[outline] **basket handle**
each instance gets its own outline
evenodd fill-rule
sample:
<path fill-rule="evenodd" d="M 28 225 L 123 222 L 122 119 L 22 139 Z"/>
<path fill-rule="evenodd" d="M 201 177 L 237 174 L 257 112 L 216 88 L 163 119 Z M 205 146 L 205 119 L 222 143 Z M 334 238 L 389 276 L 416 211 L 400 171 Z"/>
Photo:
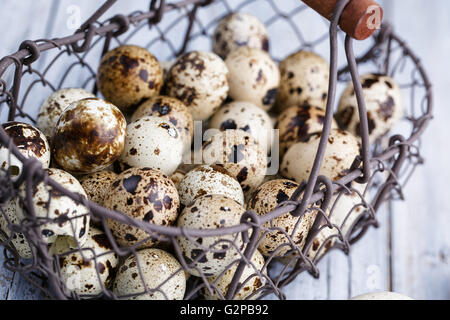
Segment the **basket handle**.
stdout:
<path fill-rule="evenodd" d="M 376 30 L 380 28 L 383 17 L 383 8 L 373 0 L 352 0 L 346 7 L 342 14 L 339 26 L 346 34 L 355 39 L 359 40 L 363 40 L 371 36 Z M 327 19 L 331 21 L 333 11 L 338 1 L 339 0 L 301 0 L 306 4 Z"/>

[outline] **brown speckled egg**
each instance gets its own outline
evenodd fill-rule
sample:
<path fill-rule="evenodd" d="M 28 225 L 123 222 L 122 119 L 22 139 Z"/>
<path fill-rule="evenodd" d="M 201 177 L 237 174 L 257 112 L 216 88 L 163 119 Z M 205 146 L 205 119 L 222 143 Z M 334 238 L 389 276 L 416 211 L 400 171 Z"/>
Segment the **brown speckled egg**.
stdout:
<path fill-rule="evenodd" d="M 392 129 L 395 124 L 400 120 L 403 114 L 403 101 L 400 88 L 389 76 L 378 74 L 367 74 L 360 77 L 365 101 L 368 120 L 368 126 L 370 142 L 372 143 Z M 360 137 L 360 121 L 358 107 L 355 92 L 353 88 L 353 84 L 349 83 L 342 95 L 339 104 L 336 118 L 341 128 L 354 134 L 355 136 Z"/>
<path fill-rule="evenodd" d="M 233 100 L 250 102 L 267 111 L 271 108 L 275 101 L 280 80 L 280 76 L 278 66 L 271 58 L 268 53 L 262 50 L 248 47 L 240 47 L 229 54 L 225 61 L 229 71 L 229 82 L 230 90 L 229 95 Z"/>
<path fill-rule="evenodd" d="M 241 130 L 237 130 L 230 129 L 214 135 L 203 144 L 203 161 L 207 164 L 215 164 L 224 167 L 229 173 L 233 177 L 239 182 L 244 192 L 246 193 L 257 187 L 262 181 L 266 173 L 267 164 L 266 159 L 266 154 L 259 144 L 257 144 L 253 137 L 249 134 Z"/>
<path fill-rule="evenodd" d="M 180 170 L 176 170 L 175 172 L 170 175 L 170 178 L 174 184 L 177 189 L 179 185 L 185 176 L 185 173 Z"/>
<path fill-rule="evenodd" d="M 159 249 L 151 248 L 153 249 L 144 249 L 139 251 L 134 255 L 129 256 L 119 268 L 113 287 L 113 292 L 119 299 L 136 300 L 183 300 L 186 288 L 186 276 L 180 264 L 171 254 Z M 142 278 L 141 276 L 139 270 L 142 272 Z M 146 287 L 149 291 L 147 294 Z"/>
<path fill-rule="evenodd" d="M 146 49 L 135 45 L 122 45 L 108 52 L 102 57 L 98 71 L 97 78 L 98 86 L 104 98 L 119 107 L 123 112 L 128 113 L 133 111 L 143 100 L 159 94 L 163 83 L 163 72 L 157 59 Z"/>
<path fill-rule="evenodd" d="M 144 116 L 128 125 L 127 130 L 127 136 L 125 146 L 119 160 L 122 164 L 124 168 L 135 167 L 149 167 L 160 170 L 170 176 L 177 168 L 182 161 L 183 151 L 183 141 L 177 129 L 171 122 L 158 117 L 148 116 Z"/>
<path fill-rule="evenodd" d="M 38 159 L 43 168 L 48 168 L 50 163 L 50 147 L 46 136 L 39 130 L 30 124 L 19 122 L 6 122 L 2 126 L 6 133 L 12 140 L 22 154 L 27 158 L 32 157 Z M 22 172 L 22 163 L 10 152 L 8 147 L 2 145 L 0 148 L 0 175 L 4 175 L 8 169 L 14 181 Z"/>
<path fill-rule="evenodd" d="M 140 105 L 131 118 L 131 122 L 133 122 L 144 116 L 149 116 L 158 117 L 172 123 L 178 130 L 184 143 L 184 151 L 190 150 L 193 137 L 194 129 L 193 118 L 187 107 L 179 100 L 172 97 L 162 96 L 158 96 L 149 99 Z"/>
<path fill-rule="evenodd" d="M 195 120 L 206 120 L 217 110 L 226 98 L 229 90 L 228 79 L 227 81 L 228 72 L 227 68 L 222 59 L 213 53 L 200 51 L 194 51 L 184 54 L 178 58 L 170 70 L 165 83 L 165 94 L 175 97 L 182 101 L 189 109 Z"/>
<path fill-rule="evenodd" d="M 272 123 L 268 114 L 264 110 L 253 104 L 248 102 L 236 101 L 227 104 L 221 107 L 214 115 L 211 119 L 209 127 L 218 129 L 222 131 L 230 129 L 239 129 L 251 134 L 258 144 L 268 152 L 269 152 L 272 144 Z"/>
<path fill-rule="evenodd" d="M 36 126 L 48 137 L 46 138 L 51 138 L 53 130 L 56 126 L 58 120 L 65 107 L 74 102 L 87 98 L 95 98 L 95 95 L 81 88 L 64 88 L 56 91 L 47 98 L 43 103 L 40 108 L 36 121 Z"/>
<path fill-rule="evenodd" d="M 110 209 L 122 212 L 132 218 L 149 223 L 160 225 L 173 225 L 177 217 L 177 211 L 180 205 L 178 193 L 173 183 L 168 176 L 164 174 L 160 171 L 149 168 L 131 168 L 118 175 L 112 185 L 111 189 L 104 202 L 104 206 Z M 107 219 L 107 223 L 120 246 L 130 246 L 148 238 L 150 235 L 141 229 L 127 225 L 111 219 Z M 139 246 L 141 247 L 150 246 L 157 244 L 157 239 L 149 239 Z"/>
<path fill-rule="evenodd" d="M 298 51 L 280 62 L 279 67 L 281 77 L 277 101 L 277 108 L 280 112 L 294 105 L 310 104 L 325 107 L 328 93 L 329 68 L 328 64 L 323 58 L 312 52 L 306 51 Z"/>
<path fill-rule="evenodd" d="M 268 256 L 273 255 L 277 257 L 281 257 L 292 249 L 288 235 L 301 251 L 305 243 L 307 235 L 315 219 L 316 213 L 307 211 L 301 218 L 300 223 L 298 217 L 293 217 L 290 212 L 285 214 L 265 223 L 264 227 L 270 231 L 265 234 L 259 245 L 259 249 L 263 255 Z M 290 199 L 290 198 L 299 185 L 292 181 L 284 179 L 270 180 L 258 188 L 254 193 L 248 204 L 247 210 L 251 210 L 260 215 L 264 215 L 270 212 L 281 203 Z"/>
<path fill-rule="evenodd" d="M 268 33 L 263 23 L 256 17 L 247 13 L 236 12 L 226 16 L 220 20 L 216 28 L 212 37 L 212 42 L 213 52 L 224 58 L 232 51 L 242 46 L 261 49 L 265 51 L 269 51 L 269 38 Z"/>
<path fill-rule="evenodd" d="M 74 250 L 71 243 L 66 237 L 59 237 L 50 247 L 49 252 L 54 255 L 59 255 L 61 278 L 69 291 L 74 292 L 84 298 L 90 298 L 100 294 L 108 287 L 115 274 L 115 271 L 119 261 L 117 254 L 113 251 L 110 243 L 105 233 L 97 229 L 91 227 L 88 234 L 87 240 L 80 251 L 70 252 Z"/>
<path fill-rule="evenodd" d="M 286 153 L 290 146 L 306 138 L 310 134 L 320 132 L 322 132 L 325 116 L 325 109 L 312 105 L 303 105 L 301 106 L 293 106 L 285 110 L 279 115 L 275 128 L 279 130 L 279 141 L 280 159 Z M 333 129 L 337 129 L 336 121 L 333 118 L 331 128 Z"/>
<path fill-rule="evenodd" d="M 214 165 L 209 166 L 207 165 L 202 165 L 192 170 L 185 175 L 178 188 L 181 203 L 186 206 L 191 204 L 198 197 L 208 194 L 220 194 L 232 199 L 244 206 L 244 195 L 241 187 L 238 181 L 234 177 L 230 176 L 226 169 L 220 166 Z"/>
<path fill-rule="evenodd" d="M 192 268 L 188 270 L 191 275 L 198 276 L 202 275 L 209 276 L 217 275 L 235 260 L 240 258 L 240 253 L 244 248 L 244 244 L 240 233 L 209 237 L 193 238 L 189 239 L 181 236 L 176 238 L 187 264 Z M 239 225 L 241 217 L 245 210 L 238 202 L 222 195 L 206 195 L 196 199 L 190 206 L 185 207 L 180 216 L 177 223 L 178 227 L 182 227 L 188 229 L 215 229 Z M 232 245 L 230 241 L 236 244 Z"/>
<path fill-rule="evenodd" d="M 56 240 L 58 236 L 66 236 L 78 241 L 80 245 L 84 244 L 86 240 L 90 225 L 90 217 L 88 208 L 55 190 L 44 182 L 40 182 L 33 191 L 32 201 L 35 213 L 37 217 L 42 219 L 41 232 L 43 240 L 48 243 L 52 243 Z M 86 193 L 77 179 L 70 174 L 62 170 L 54 168 L 45 169 L 50 178 L 68 190 L 83 197 L 87 198 Z M 21 221 L 25 216 L 23 210 L 23 202 L 19 200 L 19 204 L 17 214 Z M 26 185 L 22 184 L 19 190 L 19 197 L 26 200 Z"/>
<path fill-rule="evenodd" d="M 116 173 L 104 170 L 86 175 L 82 176 L 79 180 L 81 185 L 85 191 L 88 197 L 88 199 L 98 204 L 103 205 L 103 202 L 110 189 L 112 183 L 118 175 Z"/>
<path fill-rule="evenodd" d="M 267 271 L 264 267 L 265 261 L 261 253 L 256 249 L 251 260 L 252 265 L 246 265 L 239 280 L 239 284 L 241 287 L 232 299 L 234 300 L 255 299 L 259 296 L 258 290 L 265 285 L 266 281 Z M 205 286 L 202 291 L 204 297 L 208 300 L 220 300 L 224 298 L 235 274 L 237 268 L 238 262 L 237 262 L 220 276 L 216 276 L 208 277 L 208 281 L 213 288 L 212 294 Z M 263 276 L 257 276 L 259 271 Z"/>
<path fill-rule="evenodd" d="M 319 175 L 323 175 L 335 181 L 346 175 L 359 152 L 360 146 L 358 140 L 350 133 L 337 129 L 333 129 L 330 133 L 321 169 L 319 171 Z M 309 178 L 315 157 L 317 152 L 320 139 L 320 134 L 313 134 L 309 139 L 296 143 L 289 148 L 283 159 L 280 169 L 281 174 L 287 178 L 293 179 L 299 183 Z"/>
<path fill-rule="evenodd" d="M 96 98 L 87 98 L 70 104 L 63 112 L 58 121 L 52 137 L 52 155 L 55 160 L 63 169 L 73 173 L 89 173 L 102 170 L 112 164 L 120 155 L 124 147 L 126 134 L 126 121 L 123 115 L 118 108 L 106 101 Z"/>

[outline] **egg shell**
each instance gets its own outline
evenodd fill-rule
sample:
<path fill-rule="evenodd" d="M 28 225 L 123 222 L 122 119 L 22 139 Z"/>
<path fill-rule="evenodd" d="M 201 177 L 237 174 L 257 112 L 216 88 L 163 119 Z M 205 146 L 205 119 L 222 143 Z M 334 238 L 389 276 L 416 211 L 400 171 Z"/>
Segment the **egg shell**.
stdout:
<path fill-rule="evenodd" d="M 273 106 L 277 93 L 280 80 L 280 76 L 278 66 L 271 58 L 268 53 L 262 50 L 248 47 L 240 47 L 229 54 L 225 61 L 229 71 L 229 84 L 230 88 L 229 95 L 233 100 L 250 102 L 267 111 Z"/>
<path fill-rule="evenodd" d="M 52 137 L 52 155 L 56 162 L 65 170 L 75 174 L 84 173 L 89 173 L 102 170 L 112 164 L 120 155 L 124 147 L 126 135 L 126 121 L 120 110 L 115 106 L 110 103 L 98 98 L 87 98 L 73 103 L 66 107 L 58 121 Z"/>
<path fill-rule="evenodd" d="M 188 151 L 190 150 L 194 132 L 193 118 L 187 107 L 179 100 L 175 98 L 166 96 L 157 96 L 149 99 L 139 106 L 131 118 L 131 122 L 133 122 L 144 116 L 150 116 L 157 117 L 170 122 L 176 127 L 184 143 L 184 151 Z"/>
<path fill-rule="evenodd" d="M 242 46 L 260 49 L 269 52 L 269 35 L 263 23 L 256 17 L 247 13 L 237 12 L 226 16 L 220 20 L 216 28 L 212 37 L 212 44 L 213 52 L 224 58 L 232 51 Z"/>
<path fill-rule="evenodd" d="M 272 130 L 273 128 L 271 120 L 268 114 L 260 108 L 252 103 L 240 101 L 235 101 L 222 106 L 212 117 L 209 124 L 210 128 L 215 128 L 223 131 L 229 129 L 239 129 L 251 134 L 258 144 L 268 153 L 270 150 L 272 143 Z"/>
<path fill-rule="evenodd" d="M 56 240 L 58 236 L 65 236 L 70 237 L 79 242 L 82 246 L 86 241 L 90 225 L 90 220 L 89 209 L 82 204 L 76 202 L 43 182 L 40 182 L 33 190 L 32 201 L 36 217 L 44 219 L 40 228 L 43 240 L 47 243 L 52 243 Z M 60 169 L 50 168 L 45 170 L 50 178 L 61 185 L 68 190 L 83 197 L 87 198 L 86 193 L 77 179 L 70 174 Z M 20 200 L 17 213 L 21 222 L 25 217 L 23 210 L 23 202 Z M 26 188 L 24 183 L 19 187 L 19 195 L 20 199 L 26 199 Z"/>
<path fill-rule="evenodd" d="M 369 138 L 371 143 L 387 133 L 396 125 L 403 115 L 403 100 L 400 88 L 391 77 L 379 74 L 364 74 L 360 79 L 362 85 L 368 121 Z M 336 117 L 341 128 L 350 132 L 359 137 L 361 136 L 360 129 L 360 120 L 356 96 L 352 83 L 349 83 L 342 95 L 340 100 Z"/>
<path fill-rule="evenodd" d="M 39 130 L 30 124 L 19 122 L 9 122 L 2 124 L 2 126 L 6 133 L 12 140 L 21 153 L 23 155 L 27 158 L 36 158 L 41 164 L 44 169 L 49 167 L 51 155 L 49 143 L 45 135 Z M 22 172 L 23 164 L 10 152 L 8 147 L 2 145 L 0 148 L 0 175 L 3 176 L 9 170 L 12 180 L 15 181 Z"/>
<path fill-rule="evenodd" d="M 318 175 L 323 175 L 334 181 L 338 180 L 348 173 L 355 159 L 359 154 L 360 145 L 357 139 L 350 133 L 337 129 L 333 129 L 330 133 L 321 168 Z M 281 165 L 281 174 L 287 178 L 293 179 L 299 183 L 308 179 L 311 171 L 318 148 L 321 134 L 314 134 L 308 139 L 292 145 L 284 156 Z"/>
<path fill-rule="evenodd" d="M 175 62 L 175 60 L 171 61 L 161 61 L 159 62 L 161 67 L 163 71 L 163 77 L 165 80 L 170 69 L 173 65 Z"/>
<path fill-rule="evenodd" d="M 85 191 L 89 200 L 93 201 L 100 205 L 103 205 L 104 200 L 108 193 L 113 182 L 116 178 L 117 174 L 113 172 L 104 170 L 82 176 L 79 180 L 81 185 Z"/>
<path fill-rule="evenodd" d="M 317 106 L 305 105 L 300 106 L 293 106 L 284 110 L 279 116 L 275 128 L 279 130 L 279 142 L 280 158 L 282 158 L 289 148 L 291 146 L 297 142 L 301 141 L 309 135 L 313 133 L 322 132 L 325 118 L 325 110 Z M 331 128 L 336 130 L 338 127 L 336 121 L 333 118 Z"/>
<path fill-rule="evenodd" d="M 160 171 L 149 168 L 130 168 L 117 176 L 113 183 L 109 193 L 104 201 L 104 206 L 110 209 L 121 212 L 128 216 L 137 220 L 159 225 L 164 225 L 168 226 L 174 224 L 178 214 L 178 209 L 180 205 L 179 197 L 175 186 L 168 176 Z M 112 219 L 107 219 L 107 224 L 120 246 L 130 246 L 142 241 L 150 237 L 150 235 L 142 229 L 124 224 Z M 140 244 L 140 248 L 151 246 L 155 245 L 158 241 L 152 238 Z"/>
<path fill-rule="evenodd" d="M 265 263 L 264 258 L 258 250 L 255 250 L 250 262 L 254 265 L 246 265 L 239 280 L 239 286 L 242 286 L 240 290 L 234 295 L 233 300 L 255 299 L 258 298 L 260 292 L 256 292 L 266 283 L 267 270 L 263 268 Z M 220 300 L 224 298 L 235 274 L 239 261 L 222 273 L 221 275 L 209 277 L 207 279 L 213 289 L 212 295 L 206 287 L 202 289 L 203 296 L 208 300 Z M 258 276 L 257 272 L 261 272 L 262 277 Z"/>
<path fill-rule="evenodd" d="M 266 154 L 259 144 L 257 144 L 253 137 L 249 134 L 241 130 L 231 129 L 216 134 L 210 137 L 203 145 L 203 160 L 205 164 L 215 164 L 223 167 L 233 177 L 239 182 L 245 194 L 249 192 L 260 184 L 264 178 L 267 169 Z"/>
<path fill-rule="evenodd" d="M 163 71 L 158 61 L 147 49 L 133 45 L 122 45 L 106 53 L 102 58 L 98 69 L 97 78 L 97 82 L 100 90 L 105 99 L 117 106 L 125 113 L 131 112 L 145 99 L 158 95 L 162 87 L 163 81 Z"/>
<path fill-rule="evenodd" d="M 49 140 L 60 116 L 65 108 L 70 104 L 79 100 L 87 98 L 95 98 L 95 95 L 89 92 L 82 88 L 65 88 L 56 91 L 48 97 L 44 101 L 39 110 L 36 120 L 36 127 L 40 129 L 44 133 Z"/>
<path fill-rule="evenodd" d="M 176 170 L 171 176 L 170 174 L 170 178 L 174 184 L 177 189 L 179 185 L 185 176 L 185 173 L 179 170 Z"/>
<path fill-rule="evenodd" d="M 239 204 L 244 205 L 244 195 L 241 187 L 238 181 L 233 177 L 222 167 L 214 165 L 209 166 L 207 165 L 202 165 L 187 173 L 183 180 L 181 182 L 178 188 L 181 203 L 186 206 L 192 204 L 196 198 L 208 194 L 220 194 L 225 196 L 238 202 Z"/>
<path fill-rule="evenodd" d="M 220 107 L 227 96 L 229 90 L 228 79 L 228 72 L 227 67 L 222 59 L 213 53 L 201 51 L 191 51 L 180 56 L 170 70 L 166 79 L 164 92 L 168 95 L 179 99 L 187 106 L 195 120 L 206 120 Z"/>
<path fill-rule="evenodd" d="M 53 255 L 59 255 L 61 278 L 68 290 L 77 294 L 84 298 L 91 298 L 101 294 L 104 289 L 108 287 L 114 276 L 119 260 L 117 254 L 112 249 L 112 247 L 105 233 L 98 229 L 90 227 L 86 241 L 82 248 L 78 251 L 74 251 L 72 241 L 65 237 L 59 237 L 50 247 L 49 252 Z"/>
<path fill-rule="evenodd" d="M 307 236 L 316 216 L 316 212 L 313 211 L 309 212 L 307 210 L 301 218 L 292 216 L 290 212 L 273 219 L 265 223 L 264 226 L 268 231 L 263 237 L 259 245 L 259 249 L 263 255 L 281 257 L 292 249 L 288 235 L 296 245 L 298 249 L 302 250 L 306 240 Z M 270 180 L 257 189 L 248 203 L 247 209 L 253 211 L 259 215 L 264 215 L 272 211 L 281 203 L 290 199 L 292 195 L 299 186 L 296 182 L 285 179 Z"/>
<path fill-rule="evenodd" d="M 379 292 L 375 292 L 363 294 L 353 297 L 349 300 L 413 300 L 413 299 L 409 297 L 395 292 L 381 291 Z"/>
<path fill-rule="evenodd" d="M 240 258 L 240 251 L 244 250 L 244 244 L 240 234 L 230 234 L 212 237 L 188 238 L 182 236 L 177 237 L 177 241 L 183 255 L 187 263 L 192 268 L 187 271 L 192 275 L 197 276 L 203 275 L 208 276 L 217 275 L 223 271 L 235 260 Z M 245 210 L 238 202 L 222 195 L 205 195 L 196 199 L 193 204 L 184 208 L 177 222 L 177 226 L 187 229 L 215 229 L 239 225 L 241 217 Z"/>
<path fill-rule="evenodd" d="M 149 167 L 160 170 L 170 176 L 177 168 L 182 160 L 184 146 L 181 136 L 175 126 L 169 121 L 156 117 L 145 116 L 128 125 L 127 130 L 127 136 L 124 149 L 119 160 L 125 167 Z"/>
<path fill-rule="evenodd" d="M 182 300 L 184 296 L 186 288 L 186 276 L 179 262 L 170 254 L 162 250 L 153 248 L 138 251 L 135 255 L 129 256 L 121 266 L 118 272 L 114 283 L 113 290 L 114 294 L 120 298 L 132 300 Z M 146 293 L 146 287 L 148 290 L 155 289 L 153 293 Z M 125 298 L 126 294 L 131 296 Z M 142 273 L 142 278 L 139 270 L 139 268 Z"/>
<path fill-rule="evenodd" d="M 279 63 L 279 68 L 281 77 L 279 89 L 276 103 L 279 113 L 293 105 L 298 105 L 309 104 L 321 106 L 325 109 L 328 93 L 329 71 L 329 65 L 323 58 L 313 52 L 305 51 L 299 51 L 292 54 Z"/>

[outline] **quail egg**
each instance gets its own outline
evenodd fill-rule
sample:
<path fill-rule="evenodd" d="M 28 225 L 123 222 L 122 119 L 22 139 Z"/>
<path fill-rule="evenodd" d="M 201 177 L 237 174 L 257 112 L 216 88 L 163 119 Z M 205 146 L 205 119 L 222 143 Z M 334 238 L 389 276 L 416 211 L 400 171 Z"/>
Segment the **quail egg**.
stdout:
<path fill-rule="evenodd" d="M 180 170 L 177 169 L 175 172 L 170 175 L 170 178 L 174 184 L 177 189 L 179 185 L 184 178 L 185 177 L 185 173 Z"/>
<path fill-rule="evenodd" d="M 210 276 L 217 275 L 223 271 L 234 261 L 240 258 L 240 252 L 245 248 L 240 233 L 209 237 L 188 238 L 181 236 L 176 238 L 187 264 L 192 268 L 187 271 L 194 276 Z M 205 195 L 196 199 L 191 205 L 184 208 L 178 220 L 178 227 L 189 229 L 195 229 L 199 230 L 208 229 L 216 229 L 238 225 L 245 210 L 238 202 L 222 195 Z"/>
<path fill-rule="evenodd" d="M 6 133 L 12 140 L 12 141 L 23 155 L 27 158 L 34 157 L 39 161 L 44 169 L 49 167 L 50 161 L 50 147 L 46 137 L 42 132 L 30 124 L 19 122 L 6 122 L 2 126 Z M 16 180 L 22 172 L 22 162 L 17 159 L 10 151 L 8 147 L 2 145 L 0 148 L 0 160 L 1 170 L 0 168 L 1 175 L 5 175 L 8 170 L 13 180 Z"/>
<path fill-rule="evenodd" d="M 160 65 L 163 71 L 163 77 L 165 80 L 170 69 L 173 65 L 176 62 L 174 61 L 160 61 Z"/>
<path fill-rule="evenodd" d="M 160 170 L 166 174 L 171 175 L 181 163 L 183 154 L 183 141 L 176 127 L 169 121 L 157 117 L 145 116 L 128 125 L 127 130 L 127 136 L 124 149 L 119 160 L 122 164 L 124 168 L 135 167 L 149 167 Z"/>
<path fill-rule="evenodd" d="M 337 129 L 333 129 L 330 133 L 322 164 L 319 175 L 323 175 L 335 181 L 341 178 L 347 174 L 356 157 L 359 153 L 360 146 L 358 140 L 350 133 Z M 281 174 L 287 178 L 293 179 L 299 183 L 308 179 L 315 159 L 319 144 L 321 133 L 311 136 L 307 139 L 291 146 L 286 153 L 283 158 L 280 170 Z"/>
<path fill-rule="evenodd" d="M 244 195 L 241 187 L 238 181 L 227 172 L 223 167 L 214 165 L 209 166 L 207 165 L 202 165 L 192 170 L 185 175 L 178 188 L 181 203 L 186 206 L 191 204 L 198 197 L 208 194 L 220 194 L 225 196 L 238 202 L 239 204 L 244 205 Z"/>
<path fill-rule="evenodd" d="M 216 28 L 212 37 L 212 42 L 213 52 L 224 58 L 233 50 L 242 46 L 261 49 L 265 51 L 269 51 L 269 38 L 268 33 L 263 23 L 256 17 L 247 13 L 236 12 L 226 16 L 220 20 Z"/>
<path fill-rule="evenodd" d="M 154 116 L 170 122 L 176 127 L 184 143 L 184 151 L 190 150 L 194 131 L 193 118 L 187 107 L 179 100 L 172 97 L 162 96 L 158 96 L 149 99 L 139 106 L 132 116 L 131 121 L 133 122 L 144 116 Z"/>
<path fill-rule="evenodd" d="M 361 81 L 366 107 L 368 122 L 369 138 L 371 143 L 385 134 L 393 128 L 396 123 L 400 120 L 403 114 L 403 104 L 401 91 L 398 85 L 389 76 L 378 74 L 366 74 L 361 77 Z M 344 91 L 340 100 L 336 117 L 337 121 L 341 128 L 350 132 L 360 138 L 360 120 L 357 102 L 355 92 L 351 82 Z"/>
<path fill-rule="evenodd" d="M 131 113 L 141 103 L 146 99 L 159 94 L 163 83 L 163 71 L 158 61 L 147 49 L 133 45 L 122 45 L 106 53 L 101 60 L 97 75 L 97 82 L 100 90 L 105 99 L 109 101 L 118 107 L 125 113 Z"/>
<path fill-rule="evenodd" d="M 113 172 L 104 170 L 101 171 L 82 176 L 79 180 L 80 183 L 87 195 L 88 199 L 100 205 L 103 205 L 104 200 L 108 193 L 109 193 L 112 182 L 117 178 L 117 174 Z"/>
<path fill-rule="evenodd" d="M 52 94 L 44 101 L 39 110 L 36 121 L 36 126 L 45 134 L 48 139 L 50 139 L 53 131 L 60 116 L 64 109 L 70 104 L 79 100 L 87 98 L 95 98 L 95 95 L 81 88 L 64 88 L 56 91 Z"/>
<path fill-rule="evenodd" d="M 275 101 L 280 80 L 280 76 L 278 66 L 271 58 L 268 53 L 262 50 L 248 47 L 240 47 L 229 54 L 225 61 L 229 71 L 229 84 L 230 88 L 229 95 L 233 100 L 250 102 L 267 111 L 271 108 Z"/>
<path fill-rule="evenodd" d="M 149 168 L 131 168 L 118 175 L 112 184 L 110 191 L 104 201 L 104 206 L 112 210 L 119 211 L 132 218 L 137 220 L 159 225 L 170 225 L 174 224 L 178 214 L 177 212 L 180 205 L 179 197 L 176 189 L 169 177 L 160 171 Z M 118 221 L 111 219 L 107 219 L 107 224 L 120 246 L 130 246 L 139 243 L 140 248 L 156 245 L 158 239 L 153 238 L 149 239 L 151 236 L 156 237 L 139 228 L 124 224 Z"/>
<path fill-rule="evenodd" d="M 228 72 L 227 67 L 221 58 L 211 52 L 193 51 L 181 55 L 176 61 L 168 73 L 165 85 L 165 93 L 170 96 L 178 98 L 187 106 L 195 120 L 206 120 L 218 109 L 226 98 L 229 90 L 228 79 Z"/>
<path fill-rule="evenodd" d="M 280 112 L 294 105 L 299 105 L 308 104 L 320 106 L 325 108 L 328 94 L 329 70 L 328 64 L 323 58 L 312 52 L 306 51 L 298 51 L 280 62 L 279 67 L 281 78 L 276 104 L 277 108 Z"/>
<path fill-rule="evenodd" d="M 269 115 L 263 110 L 254 104 L 247 102 L 237 102 L 232 102 L 225 105 L 218 110 L 211 119 L 209 124 L 210 128 L 215 128 L 222 131 L 230 129 L 239 129 L 251 134 L 258 144 L 266 150 L 266 153 L 270 151 L 272 140 L 272 124 Z"/>

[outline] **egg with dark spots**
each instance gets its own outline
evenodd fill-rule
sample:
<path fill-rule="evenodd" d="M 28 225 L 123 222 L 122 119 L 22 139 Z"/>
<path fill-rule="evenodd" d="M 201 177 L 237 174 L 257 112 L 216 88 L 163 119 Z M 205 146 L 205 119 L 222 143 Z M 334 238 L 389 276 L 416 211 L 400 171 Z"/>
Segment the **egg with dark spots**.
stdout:
<path fill-rule="evenodd" d="M 102 57 L 97 74 L 97 84 L 104 98 L 118 107 L 125 113 L 131 113 L 144 100 L 159 94 L 163 83 L 163 71 L 158 61 L 147 49 L 133 45 L 122 45 L 108 52 Z"/>
<path fill-rule="evenodd" d="M 281 78 L 276 102 L 277 110 L 280 112 L 294 105 L 300 105 L 309 104 L 325 108 L 328 96 L 329 66 L 327 62 L 321 57 L 313 52 L 301 50 L 290 55 L 279 63 L 279 67 Z"/>
<path fill-rule="evenodd" d="M 361 77 L 362 90 L 365 102 L 368 121 L 368 130 L 370 142 L 373 143 L 391 130 L 399 121 L 403 115 L 404 106 L 400 87 L 395 82 L 392 78 L 386 75 L 378 74 L 366 74 Z M 340 127 L 345 130 L 347 130 L 360 138 L 361 136 L 360 120 L 357 101 L 352 82 L 347 87 L 344 91 L 340 99 L 336 118 Z"/>
<path fill-rule="evenodd" d="M 175 172 L 170 175 L 170 178 L 178 190 L 178 187 L 181 182 L 185 176 L 185 173 L 182 171 L 177 169 Z"/>
<path fill-rule="evenodd" d="M 177 237 L 177 241 L 184 256 L 189 268 L 188 272 L 192 275 L 197 276 L 203 275 L 208 276 L 217 275 L 223 271 L 235 260 L 240 258 L 240 251 L 244 249 L 244 244 L 240 233 L 209 237 L 203 237 L 200 242 L 193 238 L 189 239 L 183 236 Z M 241 204 L 223 195 L 205 195 L 196 199 L 191 205 L 184 208 L 177 222 L 177 226 L 188 229 L 215 229 L 233 226 L 239 224 L 242 215 L 245 211 Z M 236 244 L 237 248 L 230 245 L 230 241 Z M 222 207 L 228 207 L 230 210 L 221 210 Z"/>
<path fill-rule="evenodd" d="M 278 67 L 268 53 L 260 49 L 245 47 L 240 47 L 229 54 L 225 61 L 229 71 L 229 82 L 230 90 L 229 95 L 233 100 L 250 102 L 266 111 L 270 109 L 274 103 L 280 80 L 280 76 Z"/>
<path fill-rule="evenodd" d="M 82 176 L 79 180 L 88 197 L 88 199 L 100 205 L 103 205 L 104 200 L 117 176 L 114 172 L 104 170 L 97 172 L 93 173 Z"/>
<path fill-rule="evenodd" d="M 149 167 L 159 170 L 170 176 L 181 163 L 184 149 L 183 139 L 176 128 L 171 122 L 159 117 L 151 116 L 143 116 L 128 125 L 125 146 L 119 160 L 123 167 Z"/>
<path fill-rule="evenodd" d="M 160 171 L 149 168 L 130 168 L 117 176 L 116 180 L 112 183 L 110 191 L 104 201 L 104 206 L 112 210 L 121 212 L 128 216 L 137 220 L 159 225 L 173 225 L 177 217 L 180 204 L 179 197 L 175 186 L 168 176 L 164 174 Z M 140 247 L 147 247 L 155 245 L 159 242 L 149 236 L 144 230 L 121 223 L 113 219 L 107 219 L 107 224 L 120 246 L 128 246 L 133 245 L 141 241 L 146 240 Z"/>
<path fill-rule="evenodd" d="M 57 123 L 52 136 L 52 154 L 55 161 L 65 170 L 69 172 L 79 174 L 97 172 L 111 165 L 120 155 L 124 147 L 126 135 L 126 122 L 125 118 L 119 109 L 110 103 L 101 99 L 95 98 L 87 98 L 70 104 L 62 113 Z"/>
<path fill-rule="evenodd" d="M 292 216 L 290 212 L 275 218 L 265 223 L 264 226 L 269 232 L 265 233 L 259 245 L 259 249 L 263 255 L 281 257 L 289 251 L 297 248 L 301 250 L 305 243 L 307 235 L 317 214 L 313 211 L 311 212 L 306 212 L 301 218 Z M 299 186 L 296 182 L 285 179 L 277 179 L 266 182 L 257 189 L 248 203 L 247 208 L 262 216 L 270 212 L 282 203 L 290 199 L 294 192 Z M 295 243 L 296 247 L 293 248 L 289 238 Z"/>
<path fill-rule="evenodd" d="M 70 240 L 64 237 L 58 238 L 50 247 L 49 252 L 53 255 L 59 255 L 60 270 L 62 279 L 66 285 L 68 290 L 77 294 L 82 298 L 87 299 L 102 293 L 104 289 L 108 287 L 114 277 L 119 260 L 117 255 L 113 250 L 111 245 L 105 233 L 97 228 L 90 228 L 86 241 L 80 251 L 74 251 L 73 244 Z"/>

